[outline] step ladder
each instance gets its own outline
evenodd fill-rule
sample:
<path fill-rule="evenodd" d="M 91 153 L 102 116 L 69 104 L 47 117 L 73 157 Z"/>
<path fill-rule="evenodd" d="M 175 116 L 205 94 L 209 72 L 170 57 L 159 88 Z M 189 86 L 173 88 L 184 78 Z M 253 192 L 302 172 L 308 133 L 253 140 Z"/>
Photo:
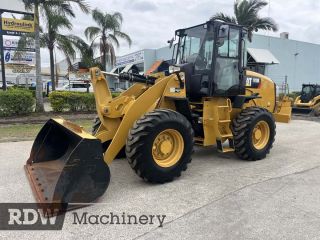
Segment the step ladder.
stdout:
<path fill-rule="evenodd" d="M 217 126 L 218 134 L 216 138 L 217 148 L 219 152 L 225 153 L 230 152 L 234 152 L 235 150 L 233 135 L 230 126 L 231 128 L 231 123 L 230 114 L 232 109 L 231 105 L 231 101 L 228 99 L 226 99 L 225 105 L 219 106 L 217 108 L 217 113 L 218 117 Z M 224 141 L 228 141 L 228 146 L 224 146 Z"/>

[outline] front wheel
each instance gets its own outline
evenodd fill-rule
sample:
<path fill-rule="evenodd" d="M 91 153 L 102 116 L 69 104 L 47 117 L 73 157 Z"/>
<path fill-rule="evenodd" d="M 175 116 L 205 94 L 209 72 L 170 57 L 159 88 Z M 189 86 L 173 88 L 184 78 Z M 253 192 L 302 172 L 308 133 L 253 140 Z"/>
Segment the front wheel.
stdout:
<path fill-rule="evenodd" d="M 234 119 L 232 128 L 234 137 L 235 151 L 236 155 L 240 158 L 246 160 L 252 160 L 252 161 L 264 159 L 269 152 L 273 145 L 275 138 L 276 132 L 276 128 L 275 121 L 271 113 L 267 110 L 263 108 L 257 107 L 252 107 L 245 109 L 240 113 L 238 117 Z"/>
<path fill-rule="evenodd" d="M 129 134 L 126 145 L 126 155 L 130 165 L 137 174 L 146 181 L 158 183 L 170 182 L 176 177 L 180 176 L 182 171 L 186 170 L 188 165 L 191 161 L 191 156 L 193 152 L 193 140 L 194 134 L 190 123 L 184 116 L 177 112 L 171 110 L 157 109 L 145 115 L 135 123 Z"/>

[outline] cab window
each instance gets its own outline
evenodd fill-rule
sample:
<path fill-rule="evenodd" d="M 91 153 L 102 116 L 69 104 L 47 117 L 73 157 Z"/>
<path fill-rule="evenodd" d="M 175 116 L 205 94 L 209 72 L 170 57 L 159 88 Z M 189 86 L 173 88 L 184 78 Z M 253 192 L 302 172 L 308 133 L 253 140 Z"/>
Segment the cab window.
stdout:
<path fill-rule="evenodd" d="M 227 37 L 225 38 L 223 43 L 218 46 L 218 54 L 216 62 L 215 71 L 215 94 L 220 95 L 237 95 L 240 87 L 239 64 L 239 58 L 240 36 L 240 30 L 237 28 L 229 27 Z"/>

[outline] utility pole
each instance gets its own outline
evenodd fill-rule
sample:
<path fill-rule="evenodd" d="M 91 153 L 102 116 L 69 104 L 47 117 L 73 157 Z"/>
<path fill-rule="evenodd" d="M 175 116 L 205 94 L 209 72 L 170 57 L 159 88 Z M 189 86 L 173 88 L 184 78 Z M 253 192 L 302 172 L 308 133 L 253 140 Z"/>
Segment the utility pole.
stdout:
<path fill-rule="evenodd" d="M 2 88 L 5 92 L 7 89 L 6 79 L 5 68 L 4 55 L 3 42 L 3 38 L 2 21 L 2 17 L 3 11 L 0 11 L 0 46 L 1 52 L 0 50 L 1 54 L 1 66 L 2 80 L 3 86 L 2 84 Z"/>

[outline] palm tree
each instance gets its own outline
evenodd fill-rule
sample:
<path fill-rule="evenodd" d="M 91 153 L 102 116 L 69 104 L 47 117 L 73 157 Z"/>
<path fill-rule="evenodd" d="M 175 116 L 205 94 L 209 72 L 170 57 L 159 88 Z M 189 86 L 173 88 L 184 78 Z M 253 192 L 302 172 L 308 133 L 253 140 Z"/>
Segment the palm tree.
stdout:
<path fill-rule="evenodd" d="M 68 36 L 58 33 L 62 29 L 72 30 L 72 25 L 67 17 L 58 13 L 51 9 L 44 7 L 45 12 L 47 20 L 47 28 L 46 26 L 47 32 L 40 33 L 40 47 L 47 47 L 49 51 L 50 59 L 50 71 L 52 86 L 52 90 L 55 91 L 55 69 L 54 52 L 55 48 L 63 52 L 71 66 L 71 58 L 74 59 L 75 57 L 75 51 L 71 42 Z"/>
<path fill-rule="evenodd" d="M 45 6 L 48 8 L 56 8 L 60 12 L 75 16 L 72 10 L 71 3 L 76 3 L 80 8 L 84 12 L 89 12 L 88 6 L 84 0 L 22 0 L 27 10 L 34 10 L 35 32 L 34 37 L 35 41 L 36 55 L 36 112 L 44 112 L 43 98 L 42 94 L 43 90 L 41 74 L 41 66 L 40 45 L 40 12 Z"/>
<path fill-rule="evenodd" d="M 248 31 L 248 38 L 250 42 L 252 41 L 253 31 L 257 32 L 259 30 L 267 30 L 278 31 L 278 26 L 272 18 L 266 17 L 259 17 L 258 12 L 263 8 L 269 4 L 263 0 L 236 0 L 234 4 L 234 12 L 235 16 L 229 16 L 223 13 L 219 13 L 215 14 L 212 18 L 218 19 L 226 22 L 235 23 L 247 27 Z"/>
<path fill-rule="evenodd" d="M 111 14 L 107 13 L 104 13 L 97 9 L 92 11 L 92 17 L 98 26 L 93 26 L 89 27 L 85 30 L 85 34 L 88 40 L 92 41 L 92 48 L 100 48 L 101 58 L 101 62 L 105 71 L 107 62 L 114 66 L 115 62 L 115 50 L 113 44 L 115 44 L 118 48 L 120 45 L 118 38 L 124 39 L 131 47 L 132 42 L 131 38 L 125 33 L 121 31 L 121 27 L 123 20 L 122 13 L 116 12 Z M 98 38 L 100 40 L 99 45 L 95 43 Z"/>
<path fill-rule="evenodd" d="M 76 49 L 80 54 L 81 58 L 81 62 L 88 68 L 94 67 L 98 67 L 101 69 L 102 69 L 102 65 L 94 56 L 94 48 L 92 44 L 88 45 L 86 41 L 79 37 L 74 35 L 69 35 L 68 38 L 69 40 L 72 44 L 75 50 Z"/>

